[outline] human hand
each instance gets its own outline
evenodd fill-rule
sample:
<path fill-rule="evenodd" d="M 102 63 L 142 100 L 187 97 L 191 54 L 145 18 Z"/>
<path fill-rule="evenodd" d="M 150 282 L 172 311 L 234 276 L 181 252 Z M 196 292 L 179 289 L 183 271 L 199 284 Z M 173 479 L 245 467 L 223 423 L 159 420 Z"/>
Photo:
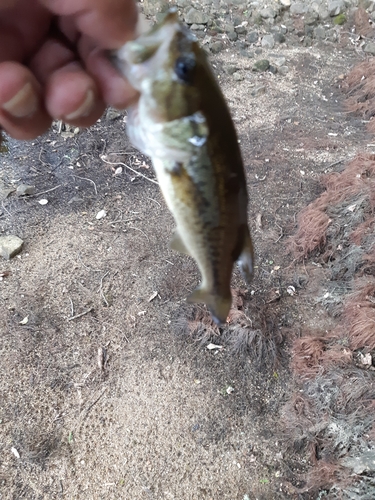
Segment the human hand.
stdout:
<path fill-rule="evenodd" d="M 123 109 L 135 98 L 136 93 L 111 65 L 104 55 L 103 50 L 118 48 L 134 36 L 137 19 L 137 11 L 135 0 L 0 0 L 0 126 L 16 139 L 32 139 L 47 130 L 53 119 L 60 119 L 77 126 L 89 126 L 99 118 L 108 104 Z"/>

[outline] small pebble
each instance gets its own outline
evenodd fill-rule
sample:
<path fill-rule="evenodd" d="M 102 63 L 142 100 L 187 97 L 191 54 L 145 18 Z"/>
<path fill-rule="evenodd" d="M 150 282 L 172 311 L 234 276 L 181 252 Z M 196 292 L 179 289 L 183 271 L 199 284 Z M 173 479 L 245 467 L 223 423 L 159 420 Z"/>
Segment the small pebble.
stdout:
<path fill-rule="evenodd" d="M 35 186 L 25 184 L 21 184 L 17 187 L 16 192 L 16 194 L 19 196 L 31 195 L 35 194 Z"/>
<path fill-rule="evenodd" d="M 240 81 L 244 80 L 244 77 L 241 72 L 238 71 L 233 74 L 233 79 L 236 81 Z"/>
<path fill-rule="evenodd" d="M 278 68 L 278 72 L 283 76 L 285 76 L 289 71 L 289 67 L 287 66 L 282 66 Z"/>
<path fill-rule="evenodd" d="M 266 89 L 265 85 L 261 84 L 256 86 L 255 86 L 253 90 L 251 91 L 251 95 L 255 97 L 257 97 L 265 93 Z"/>
<path fill-rule="evenodd" d="M 265 59 L 262 59 L 258 61 L 253 65 L 253 71 L 261 72 L 266 71 L 268 70 L 270 63 L 269 61 Z"/>
<path fill-rule="evenodd" d="M 209 46 L 209 50 L 210 48 L 211 52 L 215 54 L 218 53 L 223 50 L 224 46 L 223 42 L 219 41 L 214 41 L 216 42 L 212 42 Z"/>
<path fill-rule="evenodd" d="M 102 210 L 101 210 L 96 214 L 96 218 L 97 220 L 101 220 L 102 218 L 106 217 L 107 213 L 104 209 Z"/>
<path fill-rule="evenodd" d="M 267 35 L 266 35 L 262 38 L 262 42 L 261 43 L 263 48 L 270 49 L 274 48 L 275 44 L 275 40 L 273 35 L 271 34 Z"/>
<path fill-rule="evenodd" d="M 9 260 L 15 256 L 21 251 L 23 244 L 23 240 L 15 235 L 10 235 L 6 236 L 0 236 L 0 254 L 4 259 Z"/>

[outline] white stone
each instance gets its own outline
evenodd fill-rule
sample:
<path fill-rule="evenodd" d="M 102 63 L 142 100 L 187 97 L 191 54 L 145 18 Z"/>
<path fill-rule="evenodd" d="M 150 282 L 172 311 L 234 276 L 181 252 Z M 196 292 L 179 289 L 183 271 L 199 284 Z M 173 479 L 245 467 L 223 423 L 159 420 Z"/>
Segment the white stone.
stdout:
<path fill-rule="evenodd" d="M 344 11 L 345 6 L 343 1 L 341 0 L 333 0 L 335 1 L 328 2 L 328 7 L 329 15 L 332 17 L 338 15 Z"/>
<path fill-rule="evenodd" d="M 102 210 L 101 210 L 97 213 L 96 218 L 97 220 L 101 220 L 102 218 L 106 217 L 107 213 L 104 209 Z"/>
<path fill-rule="evenodd" d="M 275 45 L 275 41 L 273 35 L 269 34 L 271 35 L 265 35 L 263 38 L 261 43 L 263 48 L 273 49 Z"/>
<path fill-rule="evenodd" d="M 0 236 L 0 255 L 7 260 L 11 259 L 13 257 L 18 254 L 21 250 L 23 245 L 23 240 L 15 235 L 10 235 L 6 236 Z"/>

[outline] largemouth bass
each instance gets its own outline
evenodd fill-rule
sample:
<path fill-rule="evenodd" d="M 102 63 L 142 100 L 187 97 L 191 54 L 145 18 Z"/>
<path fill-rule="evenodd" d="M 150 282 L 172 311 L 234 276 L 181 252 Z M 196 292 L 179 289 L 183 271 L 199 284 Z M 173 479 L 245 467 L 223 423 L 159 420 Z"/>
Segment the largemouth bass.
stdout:
<path fill-rule="evenodd" d="M 141 152 L 151 157 L 158 181 L 167 204 L 174 217 L 177 227 L 171 242 L 171 248 L 191 256 L 196 261 L 202 277 L 201 285 L 187 298 L 188 302 L 202 302 L 207 305 L 215 321 L 219 324 L 226 320 L 232 301 L 230 283 L 234 262 L 238 261 L 239 266 L 246 281 L 250 282 L 253 275 L 253 247 L 247 223 L 247 194 L 244 170 L 235 129 L 226 103 L 204 53 L 193 34 L 179 22 L 177 13 L 170 9 L 162 22 L 146 33 L 127 43 L 115 54 L 114 63 L 140 95 L 138 103 L 129 109 L 127 128 L 130 140 Z"/>

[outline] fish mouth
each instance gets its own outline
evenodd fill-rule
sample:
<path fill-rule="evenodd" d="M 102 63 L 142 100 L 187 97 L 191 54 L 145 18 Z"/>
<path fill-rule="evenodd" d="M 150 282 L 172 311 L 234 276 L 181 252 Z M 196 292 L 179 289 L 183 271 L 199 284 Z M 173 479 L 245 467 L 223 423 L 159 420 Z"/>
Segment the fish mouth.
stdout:
<path fill-rule="evenodd" d="M 132 87 L 149 96 L 154 83 L 165 81 L 171 83 L 177 81 L 187 85 L 191 84 L 189 77 L 194 74 L 195 65 L 194 44 L 197 38 L 180 21 L 177 14 L 177 9 L 170 9 L 166 14 L 163 20 L 149 31 L 134 40 L 129 41 L 119 49 L 111 54 L 110 59 L 119 72 L 128 80 Z"/>
<path fill-rule="evenodd" d="M 149 32 L 142 34 L 137 38 L 128 42 L 122 47 L 112 53 L 111 60 L 120 71 L 126 74 L 126 68 L 122 66 L 137 65 L 146 62 L 163 46 L 168 46 L 173 36 L 180 27 L 180 24 L 176 8 L 171 8 L 166 14 L 162 22 L 154 26 Z"/>

